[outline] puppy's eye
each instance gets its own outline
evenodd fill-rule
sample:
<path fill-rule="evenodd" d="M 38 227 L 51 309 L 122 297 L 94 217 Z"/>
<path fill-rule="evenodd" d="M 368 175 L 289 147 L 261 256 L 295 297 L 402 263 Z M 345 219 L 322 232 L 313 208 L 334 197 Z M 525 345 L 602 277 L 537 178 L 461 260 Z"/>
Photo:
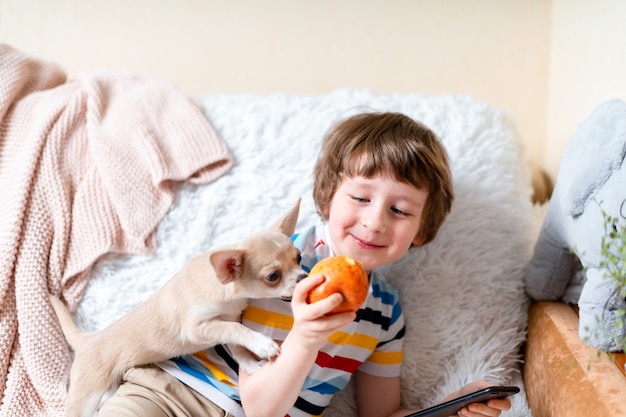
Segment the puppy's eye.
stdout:
<path fill-rule="evenodd" d="M 302 258 L 301 253 L 298 253 L 297 256 L 297 263 L 300 264 L 302 260 Z"/>
<path fill-rule="evenodd" d="M 266 281 L 270 282 L 274 282 L 280 279 L 281 278 L 281 274 L 280 271 L 273 271 L 273 272 L 266 276 L 265 279 Z"/>

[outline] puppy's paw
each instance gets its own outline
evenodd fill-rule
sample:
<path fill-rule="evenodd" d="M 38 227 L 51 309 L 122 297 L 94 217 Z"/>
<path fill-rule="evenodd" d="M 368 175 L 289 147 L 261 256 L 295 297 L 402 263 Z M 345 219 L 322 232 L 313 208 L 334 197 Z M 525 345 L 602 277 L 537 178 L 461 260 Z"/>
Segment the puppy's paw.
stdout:
<path fill-rule="evenodd" d="M 266 363 L 267 363 L 267 360 L 256 360 L 251 357 L 249 357 L 239 362 L 239 365 L 240 369 L 244 370 L 246 373 L 250 375 L 254 373 L 259 369 Z"/>
<path fill-rule="evenodd" d="M 228 345 L 231 352 L 231 355 L 239 365 L 239 368 L 245 370 L 247 374 L 252 374 L 255 372 L 267 362 L 267 360 L 259 360 L 253 357 L 251 353 L 247 349 L 242 346 L 236 345 Z"/>
<path fill-rule="evenodd" d="M 255 333 L 255 339 L 248 349 L 258 357 L 265 359 L 270 359 L 276 356 L 280 353 L 280 346 L 272 339 L 260 333 Z"/>

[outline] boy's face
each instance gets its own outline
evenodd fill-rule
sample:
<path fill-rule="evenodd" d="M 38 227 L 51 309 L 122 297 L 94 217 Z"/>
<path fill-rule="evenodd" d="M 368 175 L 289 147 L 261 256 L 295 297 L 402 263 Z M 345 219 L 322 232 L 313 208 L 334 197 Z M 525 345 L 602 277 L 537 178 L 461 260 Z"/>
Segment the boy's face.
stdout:
<path fill-rule="evenodd" d="M 369 179 L 359 176 L 343 178 L 327 209 L 329 228 L 335 255 L 349 256 L 361 262 L 367 271 L 399 260 L 413 244 L 420 245 L 418 234 L 422 215 L 428 193 L 407 183 L 397 181 L 385 173 Z"/>

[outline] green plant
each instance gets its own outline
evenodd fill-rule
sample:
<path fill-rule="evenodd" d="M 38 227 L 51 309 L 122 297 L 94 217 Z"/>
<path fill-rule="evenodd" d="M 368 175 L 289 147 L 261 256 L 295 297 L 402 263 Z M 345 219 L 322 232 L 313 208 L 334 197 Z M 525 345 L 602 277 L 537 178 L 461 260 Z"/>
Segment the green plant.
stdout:
<path fill-rule="evenodd" d="M 620 217 L 610 215 L 603 209 L 601 209 L 604 226 L 604 234 L 601 240 L 601 260 L 599 265 L 604 271 L 604 278 L 612 281 L 616 292 L 621 299 L 626 299 L 626 225 Z M 619 334 L 626 325 L 626 309 L 621 308 L 616 311 L 616 317 L 615 326 Z M 616 340 L 618 348 L 623 352 L 626 345 L 626 337 Z"/>

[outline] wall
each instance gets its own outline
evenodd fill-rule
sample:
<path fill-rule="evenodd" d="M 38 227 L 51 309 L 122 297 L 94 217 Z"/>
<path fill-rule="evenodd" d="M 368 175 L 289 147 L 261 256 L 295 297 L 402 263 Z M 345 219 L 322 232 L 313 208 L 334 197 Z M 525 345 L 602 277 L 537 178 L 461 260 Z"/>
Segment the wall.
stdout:
<path fill-rule="evenodd" d="M 544 163 L 551 175 L 555 178 L 560 159 L 569 139 L 579 123 L 583 121 L 597 105 L 608 99 L 619 98 L 626 100 L 626 0 L 553 0 L 549 89 L 548 119 Z"/>
<path fill-rule="evenodd" d="M 559 1 L 554 7 L 549 0 L 236 0 L 230 1 L 210 0 L 0 0 L 0 39 L 24 51 L 59 63 L 71 74 L 84 69 L 130 69 L 165 77 L 191 95 L 212 92 L 256 92 L 285 91 L 297 93 L 322 93 L 341 87 L 369 88 L 380 93 L 422 92 L 426 94 L 469 94 L 506 111 L 515 122 L 526 145 L 528 158 L 538 163 L 554 164 L 545 154 L 548 119 L 548 82 L 557 70 L 550 58 L 550 40 L 560 40 L 551 30 L 552 14 L 566 8 L 567 0 Z"/>

